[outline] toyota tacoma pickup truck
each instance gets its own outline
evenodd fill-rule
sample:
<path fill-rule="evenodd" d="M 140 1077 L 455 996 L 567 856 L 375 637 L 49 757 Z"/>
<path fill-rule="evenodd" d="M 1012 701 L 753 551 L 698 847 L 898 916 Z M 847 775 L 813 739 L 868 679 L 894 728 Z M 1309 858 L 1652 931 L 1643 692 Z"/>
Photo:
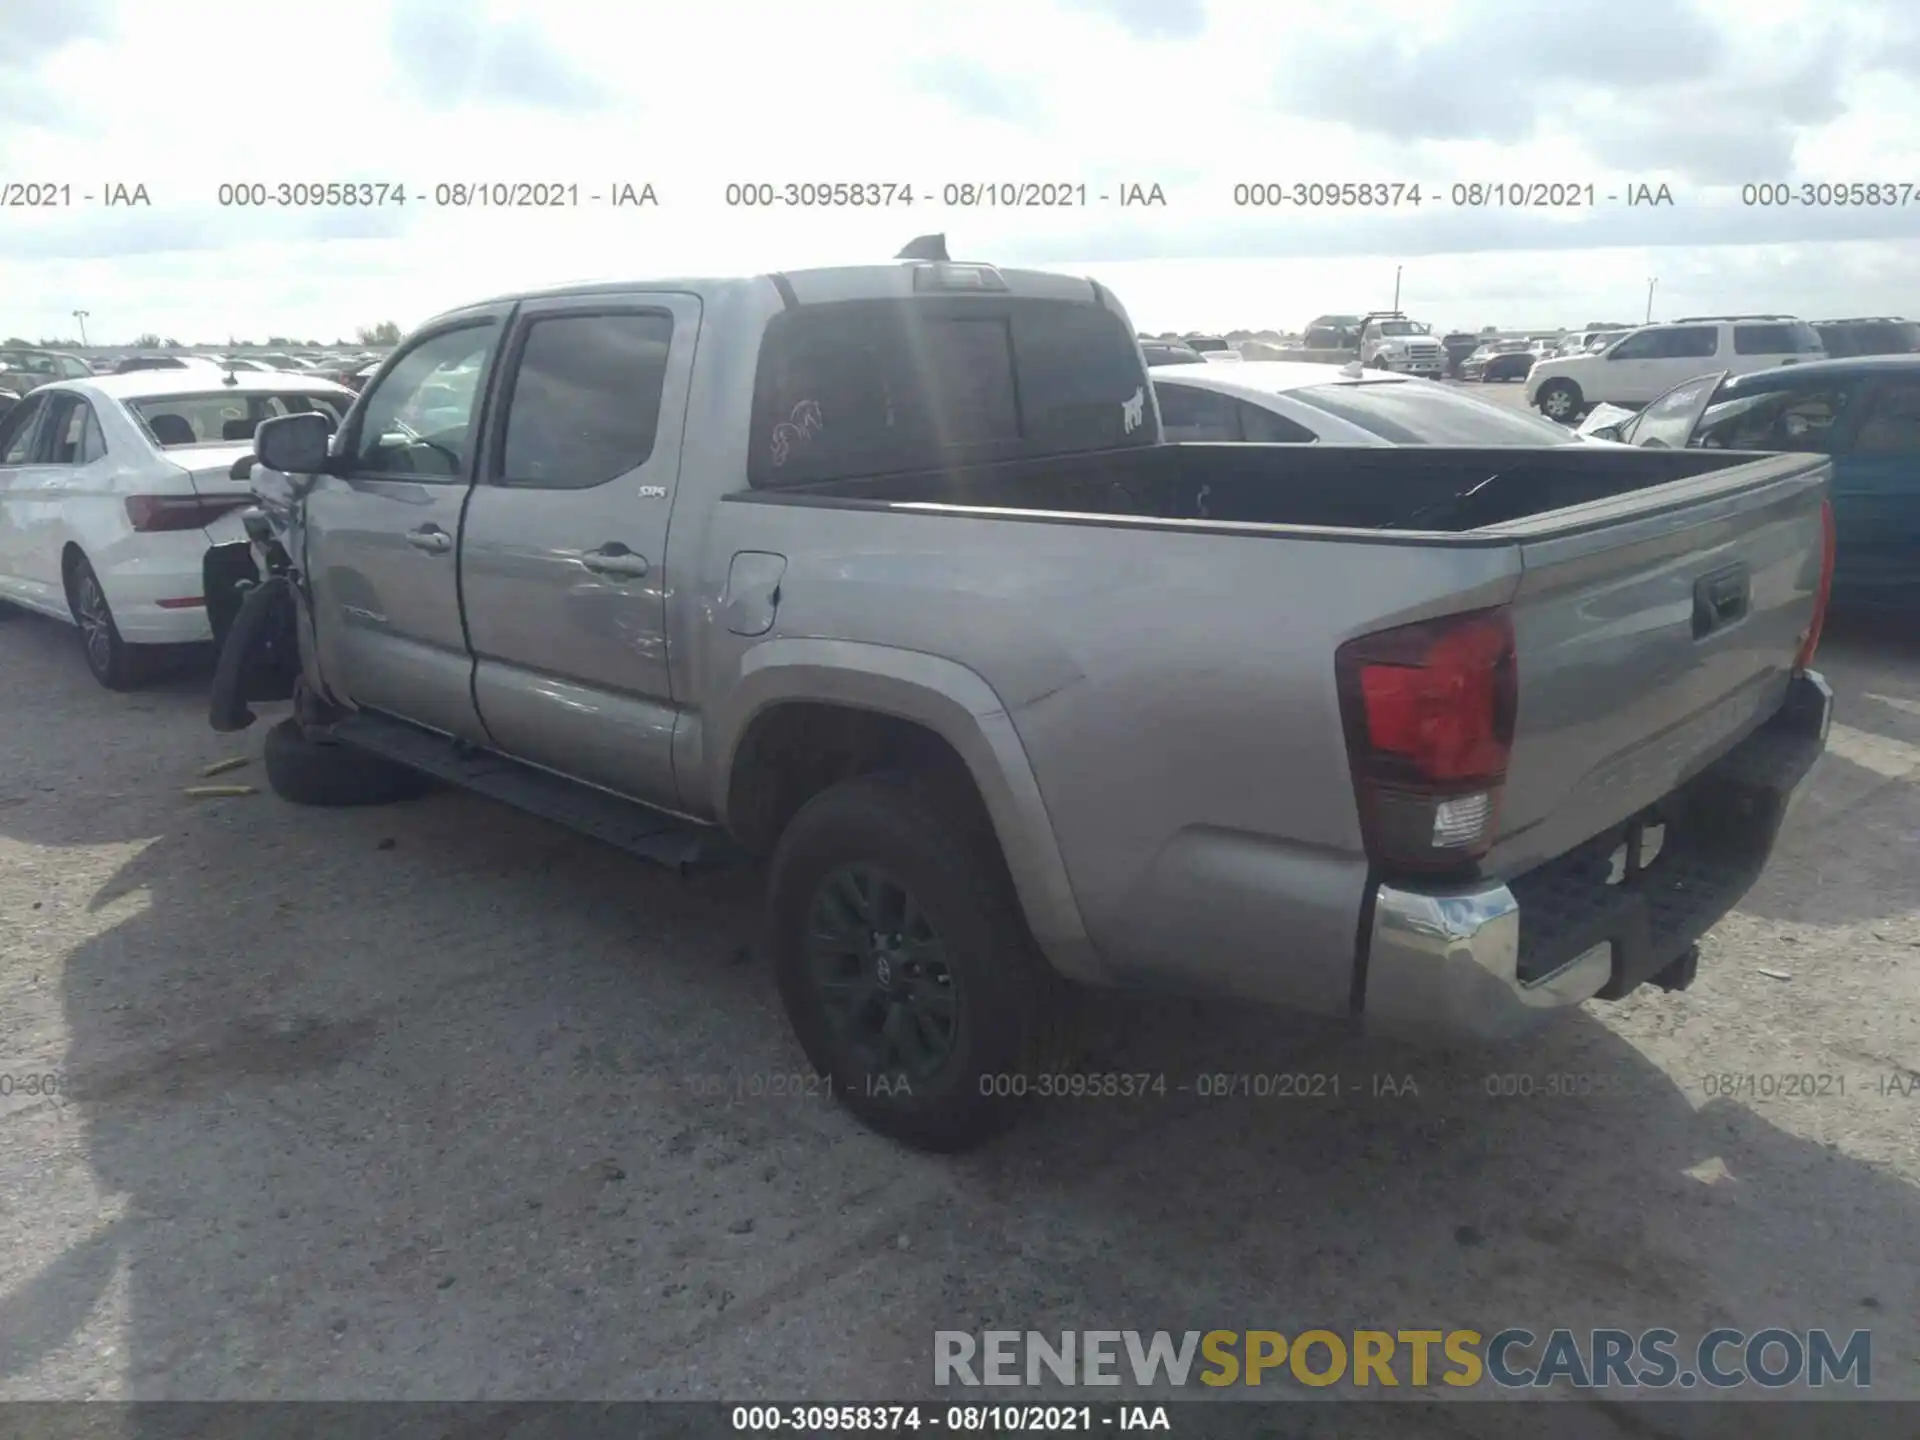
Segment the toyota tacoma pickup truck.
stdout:
<path fill-rule="evenodd" d="M 492 299 L 433 319 L 386 360 L 339 425 L 317 414 L 271 419 L 257 430 L 247 542 L 209 552 L 206 593 L 223 643 L 210 706 L 215 730 L 243 729 L 256 702 L 292 701 L 264 738 L 270 787 L 296 804 L 363 805 L 459 784 L 683 869 L 756 856 L 767 877 L 765 949 L 799 1045 L 859 1119 L 899 1141 L 952 1151 L 993 1135 L 1062 1058 L 1083 986 L 1145 987 L 1274 1002 L 1372 1030 L 1448 1040 L 1501 1037 L 1588 1000 L 1692 981 L 1702 934 L 1735 904 L 1765 864 L 1786 805 L 1823 746 L 1832 702 L 1813 662 L 1832 564 L 1828 461 L 1818 456 L 1572 446 L 1518 449 L 1166 443 L 1132 323 L 1109 290 L 1085 279 L 942 260 L 595 286 Z"/>

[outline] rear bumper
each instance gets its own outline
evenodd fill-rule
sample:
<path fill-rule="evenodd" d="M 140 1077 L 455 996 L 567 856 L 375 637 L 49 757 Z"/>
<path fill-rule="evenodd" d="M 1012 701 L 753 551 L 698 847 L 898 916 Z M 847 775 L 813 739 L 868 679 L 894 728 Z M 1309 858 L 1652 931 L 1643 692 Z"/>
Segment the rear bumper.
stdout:
<path fill-rule="evenodd" d="M 89 559 L 102 586 L 123 639 L 132 644 L 188 644 L 211 639 L 202 586 L 202 560 L 209 547 L 209 532 L 196 529 L 125 536 L 110 544 L 89 547 Z"/>
<path fill-rule="evenodd" d="M 1382 883 L 1375 890 L 1371 924 L 1364 938 L 1365 985 L 1361 1018 L 1369 1030 L 1428 1039 L 1498 1038 L 1523 1031 L 1544 1018 L 1593 998 L 1618 999 L 1647 980 L 1676 973 L 1703 934 L 1738 903 L 1765 866 L 1779 828 L 1826 742 L 1833 693 L 1819 674 L 1797 676 L 1781 709 L 1754 734 L 1622 832 L 1609 832 L 1510 882 L 1427 891 Z M 1622 843 L 1637 846 L 1647 826 L 1664 825 L 1665 842 L 1643 870 L 1608 883 L 1612 856 Z"/>

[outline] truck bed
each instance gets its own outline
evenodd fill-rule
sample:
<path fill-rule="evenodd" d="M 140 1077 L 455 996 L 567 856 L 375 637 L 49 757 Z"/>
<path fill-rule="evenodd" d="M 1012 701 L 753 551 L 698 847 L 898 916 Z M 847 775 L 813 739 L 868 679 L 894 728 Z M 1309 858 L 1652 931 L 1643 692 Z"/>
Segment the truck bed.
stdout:
<path fill-rule="evenodd" d="M 1744 465 L 1756 464 L 1755 479 L 1778 468 L 1780 461 L 1744 452 L 1566 446 L 1536 450 L 1411 447 L 1388 449 L 1217 443 L 1195 443 L 1088 453 L 1070 456 L 818 483 L 774 494 L 892 505 L 942 506 L 1186 521 L 1456 533 L 1581 506 Z M 1808 457 L 1786 457 L 1787 467 L 1810 464 Z"/>
<path fill-rule="evenodd" d="M 1780 708 L 1816 607 L 1830 463 L 1818 456 L 1570 447 L 1536 450 L 1186 444 L 738 493 L 728 499 L 789 514 L 744 526 L 756 545 L 791 556 L 781 630 L 918 649 L 929 633 L 995 688 L 1038 764 L 1049 807 L 1080 853 L 1100 856 L 1082 903 L 1108 913 L 1102 951 L 1122 955 L 1151 914 L 1192 924 L 1254 904 L 1232 888 L 1187 906 L 1155 888 L 1156 867 L 1211 865 L 1212 847 L 1271 823 L 1263 786 L 1285 795 L 1300 876 L 1296 901 L 1343 892 L 1323 871 L 1358 850 L 1333 691 L 1336 647 L 1388 627 L 1492 605 L 1508 607 L 1516 639 L 1519 713 L 1493 845 L 1474 873 L 1505 879 L 1521 875 L 1645 813 L 1736 746 Z M 1146 770 L 1191 832 L 1177 845 L 1163 833 L 1122 834 L 1113 821 L 1112 776 Z M 1324 916 L 1328 934 L 1354 922 L 1345 908 Z"/>

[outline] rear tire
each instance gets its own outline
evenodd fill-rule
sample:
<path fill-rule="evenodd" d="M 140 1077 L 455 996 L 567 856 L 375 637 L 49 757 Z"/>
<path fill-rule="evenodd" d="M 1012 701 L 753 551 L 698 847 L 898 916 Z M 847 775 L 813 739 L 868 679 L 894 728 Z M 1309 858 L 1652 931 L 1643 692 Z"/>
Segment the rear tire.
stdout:
<path fill-rule="evenodd" d="M 769 939 L 777 982 L 791 1025 L 810 1062 L 854 1116 L 876 1132 L 920 1150 L 951 1153 L 974 1147 L 1010 1127 L 1022 1115 L 1037 1074 L 1064 1052 L 1071 995 L 1030 936 L 989 822 L 973 797 L 916 775 L 868 775 L 836 784 L 807 802 L 783 832 L 770 864 Z"/>
<path fill-rule="evenodd" d="M 348 745 L 308 739 L 297 722 L 289 717 L 275 725 L 266 733 L 263 760 L 269 786 L 277 796 L 294 804 L 323 807 L 344 807 L 386 804 L 420 797 L 433 787 L 429 777 Z"/>
<path fill-rule="evenodd" d="M 1573 423 L 1583 406 L 1583 397 L 1579 386 L 1570 380 L 1555 379 L 1545 382 L 1537 393 L 1535 403 L 1540 412 L 1548 418 L 1563 423 Z"/>
<path fill-rule="evenodd" d="M 135 688 L 150 674 L 149 657 L 144 648 L 131 645 L 122 638 L 97 575 L 84 555 L 77 555 L 66 569 L 66 587 L 70 610 L 81 635 L 84 660 L 97 682 L 111 691 L 127 691 Z"/>

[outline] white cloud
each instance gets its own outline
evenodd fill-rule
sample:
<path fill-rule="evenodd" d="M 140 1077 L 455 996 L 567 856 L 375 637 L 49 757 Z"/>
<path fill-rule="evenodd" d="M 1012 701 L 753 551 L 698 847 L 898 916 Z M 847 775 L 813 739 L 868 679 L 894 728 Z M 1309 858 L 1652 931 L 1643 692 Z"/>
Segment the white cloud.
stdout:
<path fill-rule="evenodd" d="M 1564 323 L 1640 313 L 1647 274 L 1662 276 L 1656 307 L 1780 309 L 1809 314 L 1914 309 L 1901 287 L 1920 251 L 1920 197 L 1905 211 L 1746 210 L 1738 183 L 1816 177 L 1920 185 L 1920 5 L 1712 1 L 1548 7 L 1560 28 L 1513 24 L 1510 0 L 1386 0 L 1366 6 L 1281 6 L 1244 0 L 975 0 L 967 6 L 823 0 L 802 10 L 731 0 L 679 7 L 487 0 L 330 0 L 321 23 L 309 7 L 209 0 L 163 6 L 125 0 L 62 12 L 25 1 L 0 7 L 0 54 L 23 56 L 8 75 L 35 104 L 0 107 L 0 180 L 146 185 L 151 210 L 0 210 L 0 333 L 70 333 L 72 309 L 87 308 L 94 337 L 340 334 L 385 317 L 410 325 L 440 308 L 518 287 L 593 276 L 699 274 L 886 258 L 913 234 L 945 229 L 957 253 L 1099 270 L 1147 329 L 1297 324 L 1315 311 L 1386 301 L 1395 264 L 1407 267 L 1402 299 L 1439 323 Z M 1463 210 L 1447 203 L 1454 181 L 1592 183 L 1599 198 L 1641 181 L 1672 186 L 1670 210 Z M 1236 209 L 1235 182 L 1352 180 L 1422 184 L 1425 204 L 1393 214 Z M 1128 182 L 1163 185 L 1167 208 L 968 209 L 940 204 L 947 183 L 1083 182 L 1092 197 Z M 658 209 L 436 209 L 436 185 L 497 180 L 576 184 L 583 196 L 651 182 Z M 914 188 L 916 204 L 878 211 L 743 210 L 724 203 L 728 182 L 875 180 Z M 221 184 L 349 180 L 405 185 L 409 203 L 377 213 L 221 209 Z M 1639 83 L 1653 24 L 1699 33 L 1661 88 Z"/>

